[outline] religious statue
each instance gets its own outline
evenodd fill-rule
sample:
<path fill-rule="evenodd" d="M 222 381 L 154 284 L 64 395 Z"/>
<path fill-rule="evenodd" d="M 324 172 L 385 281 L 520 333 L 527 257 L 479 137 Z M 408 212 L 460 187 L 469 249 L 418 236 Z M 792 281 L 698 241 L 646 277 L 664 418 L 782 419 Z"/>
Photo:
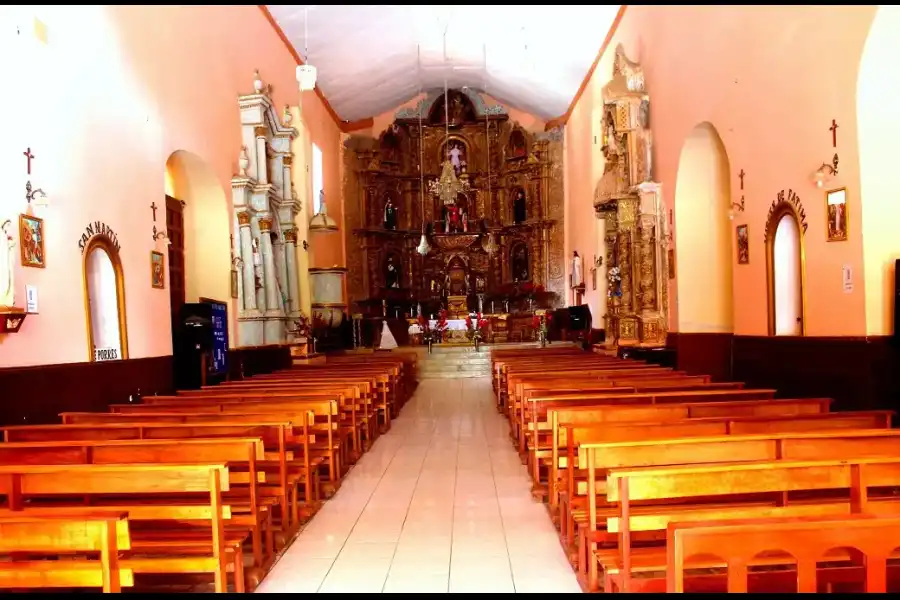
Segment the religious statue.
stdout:
<path fill-rule="evenodd" d="M 385 279 L 386 287 L 393 289 L 400 289 L 400 271 L 395 263 L 393 255 L 389 255 L 387 261 Z"/>
<path fill-rule="evenodd" d="M 0 227 L 1 234 L 0 235 L 0 307 L 10 308 L 14 306 L 15 298 L 13 250 L 15 243 L 10 231 L 13 223 L 9 220 L 5 220 Z"/>
<path fill-rule="evenodd" d="M 262 282 L 263 260 L 259 248 L 259 239 L 254 237 L 251 244 L 252 251 L 255 281 L 255 288 L 260 289 L 263 287 Z"/>
<path fill-rule="evenodd" d="M 584 284 L 583 273 L 582 260 L 577 251 L 573 251 L 571 282 L 571 287 L 574 288 Z"/>
<path fill-rule="evenodd" d="M 524 243 L 520 243 L 514 247 L 511 260 L 512 272 L 513 278 L 518 281 L 526 281 L 530 279 L 530 271 L 528 261 L 528 254 L 527 247 Z"/>
<path fill-rule="evenodd" d="M 453 94 L 449 110 L 450 117 L 451 123 L 457 123 L 463 120 L 463 105 L 459 95 Z"/>
<path fill-rule="evenodd" d="M 447 207 L 447 222 L 448 226 L 447 231 L 457 232 L 459 228 L 459 208 L 454 204 L 452 204 Z"/>
<path fill-rule="evenodd" d="M 383 323 L 379 347 L 380 350 L 391 350 L 399 347 L 393 335 L 388 326 L 387 320 L 386 319 L 381 322 Z"/>
<path fill-rule="evenodd" d="M 459 176 L 462 168 L 462 159 L 463 151 L 460 143 L 451 144 L 448 153 L 448 158 L 454 168 L 456 175 Z"/>
<path fill-rule="evenodd" d="M 524 192 L 522 189 L 518 189 L 513 203 L 514 221 L 517 224 L 524 222 L 526 219 L 526 200 Z"/>
<path fill-rule="evenodd" d="M 385 205 L 383 219 L 383 227 L 388 230 L 396 230 L 397 226 L 397 210 L 394 206 L 390 197 L 388 197 Z"/>

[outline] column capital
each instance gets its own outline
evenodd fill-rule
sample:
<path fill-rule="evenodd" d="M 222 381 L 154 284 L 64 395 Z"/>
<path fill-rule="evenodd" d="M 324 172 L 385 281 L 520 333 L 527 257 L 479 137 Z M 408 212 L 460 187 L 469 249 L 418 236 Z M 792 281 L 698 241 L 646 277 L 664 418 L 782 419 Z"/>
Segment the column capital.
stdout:
<path fill-rule="evenodd" d="M 257 138 L 262 137 L 266 137 L 267 135 L 267 127 L 264 125 L 260 125 L 262 126 L 258 126 L 254 127 L 254 133 Z"/>
<path fill-rule="evenodd" d="M 244 210 L 238 212 L 237 215 L 239 226 L 250 226 L 251 217 L 249 211 Z"/>
<path fill-rule="evenodd" d="M 260 218 L 258 221 L 260 232 L 270 232 L 272 224 L 271 218 Z"/>
<path fill-rule="evenodd" d="M 284 231 L 284 241 L 289 244 L 296 244 L 297 240 L 297 233 L 295 229 L 291 229 Z"/>
<path fill-rule="evenodd" d="M 288 167 L 292 166 L 293 156 L 291 155 L 287 155 L 282 157 L 282 161 L 284 166 L 288 166 Z"/>

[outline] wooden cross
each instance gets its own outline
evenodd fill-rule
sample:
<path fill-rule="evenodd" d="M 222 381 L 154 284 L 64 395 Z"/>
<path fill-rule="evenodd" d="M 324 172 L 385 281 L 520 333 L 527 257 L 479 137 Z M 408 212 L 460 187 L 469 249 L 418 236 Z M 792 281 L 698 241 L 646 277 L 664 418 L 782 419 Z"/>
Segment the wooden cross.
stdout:
<path fill-rule="evenodd" d="M 156 222 L 156 212 L 158 207 L 155 205 L 155 201 L 151 204 L 150 208 L 151 207 L 153 214 L 153 221 Z"/>
<path fill-rule="evenodd" d="M 836 135 L 839 125 L 837 124 L 835 118 L 834 120 L 833 118 L 831 127 L 828 129 L 832 132 L 833 136 L 833 147 L 836 148 Z"/>
<path fill-rule="evenodd" d="M 743 190 L 744 188 L 744 181 L 745 173 L 743 169 L 742 168 L 738 175 L 740 179 L 740 189 Z"/>
<path fill-rule="evenodd" d="M 31 173 L 31 161 L 37 157 L 31 153 L 30 147 L 28 147 L 26 151 L 22 154 L 26 156 L 27 162 L 27 174 L 30 175 Z"/>

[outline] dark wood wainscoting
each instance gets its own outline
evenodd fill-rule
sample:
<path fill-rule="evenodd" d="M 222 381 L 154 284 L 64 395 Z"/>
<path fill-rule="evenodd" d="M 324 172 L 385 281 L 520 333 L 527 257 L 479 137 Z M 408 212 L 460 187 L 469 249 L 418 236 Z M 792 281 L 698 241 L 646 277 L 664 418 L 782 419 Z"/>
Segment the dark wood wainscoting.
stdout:
<path fill-rule="evenodd" d="M 716 380 L 744 381 L 748 386 L 776 388 L 780 397 L 834 397 L 836 410 L 900 409 L 900 352 L 889 337 L 801 337 L 735 336 L 731 334 L 669 333 L 669 344 L 677 353 L 677 367 L 690 373 L 709 374 Z"/>
<path fill-rule="evenodd" d="M 128 402 L 129 396 L 142 396 L 171 393 L 173 389 L 173 356 L 163 356 L 117 361 L 72 363 L 0 369 L 0 388 L 3 392 L 0 401 L 0 425 L 59 423 L 59 413 L 71 411 L 106 412 L 110 404 Z M 229 378 L 238 379 L 290 367 L 292 363 L 289 346 L 264 346 L 260 347 L 231 349 L 229 353 Z"/>
<path fill-rule="evenodd" d="M 675 350 L 677 357 L 676 361 L 677 369 L 685 371 L 690 374 L 706 374 L 711 376 L 714 381 L 727 381 L 732 379 L 732 344 L 734 336 L 730 333 L 688 333 L 670 332 L 667 338 L 667 346 Z"/>
<path fill-rule="evenodd" d="M 250 377 L 254 375 L 271 373 L 277 370 L 291 368 L 292 360 L 289 346 L 273 345 L 264 346 L 237 348 L 230 349 L 228 355 L 229 365 L 229 379 L 236 380 Z"/>
<path fill-rule="evenodd" d="M 4 390 L 0 404 L 0 423 L 9 425 L 22 424 L 59 423 L 59 413 L 70 411 L 107 411 L 108 404 L 128 402 L 129 396 L 171 393 L 173 382 L 173 365 L 172 356 L 155 357 L 104 362 L 85 362 L 0 369 L 0 389 Z"/>

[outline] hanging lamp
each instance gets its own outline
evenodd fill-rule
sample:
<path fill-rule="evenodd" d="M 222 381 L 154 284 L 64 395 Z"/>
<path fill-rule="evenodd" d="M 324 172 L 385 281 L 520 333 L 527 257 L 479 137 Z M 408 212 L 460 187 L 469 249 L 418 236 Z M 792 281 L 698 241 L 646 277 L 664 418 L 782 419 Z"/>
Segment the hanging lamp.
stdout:
<path fill-rule="evenodd" d="M 304 56 L 303 58 L 304 64 L 298 65 L 296 69 L 296 76 L 300 92 L 311 91 L 315 89 L 317 76 L 317 68 L 309 63 L 308 40 L 308 7 L 304 7 Z"/>
<path fill-rule="evenodd" d="M 419 244 L 416 249 L 416 252 L 423 257 L 427 255 L 431 249 L 426 236 L 425 207 L 424 164 L 424 150 L 423 137 L 422 110 L 424 103 L 420 100 L 418 111 L 419 140 L 420 156 L 419 162 L 420 180 L 420 188 L 422 232 Z M 420 68 L 420 46 L 417 50 L 417 73 Z M 418 92 L 421 97 L 421 84 Z"/>

